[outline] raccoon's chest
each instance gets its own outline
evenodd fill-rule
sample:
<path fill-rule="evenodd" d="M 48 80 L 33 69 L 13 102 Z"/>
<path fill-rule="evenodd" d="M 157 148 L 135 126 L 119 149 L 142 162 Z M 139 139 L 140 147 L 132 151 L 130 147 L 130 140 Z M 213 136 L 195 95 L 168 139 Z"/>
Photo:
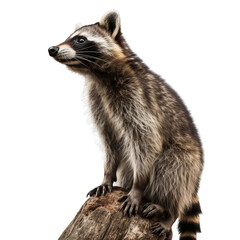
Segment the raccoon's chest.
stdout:
<path fill-rule="evenodd" d="M 130 111 L 132 103 L 129 99 L 116 96 L 112 96 L 111 94 L 107 94 L 104 92 L 98 90 L 100 89 L 92 88 L 89 92 L 89 97 L 91 110 L 96 124 L 98 128 L 102 131 L 107 128 L 112 129 L 119 138 L 126 130 L 126 128 L 131 127 L 130 120 L 132 115 Z"/>
<path fill-rule="evenodd" d="M 162 140 L 160 132 L 160 123 L 158 120 L 140 100 L 141 98 L 137 97 L 137 93 L 127 94 L 110 91 L 102 90 L 99 89 L 94 85 L 89 92 L 90 103 L 93 116 L 96 124 L 102 135 L 107 134 L 111 136 L 104 136 L 107 137 L 113 137 L 127 148 L 130 153 L 133 145 L 136 140 L 141 140 L 140 144 L 146 146 L 150 145 L 160 152 L 161 150 L 161 142 Z"/>
<path fill-rule="evenodd" d="M 160 126 L 160 122 L 157 116 L 153 114 L 151 110 L 144 102 L 144 97 L 140 93 L 143 91 L 139 91 L 131 85 L 129 91 L 129 87 L 121 90 L 121 91 L 111 90 L 98 87 L 97 84 L 92 84 L 89 90 L 89 94 L 90 104 L 93 115 L 95 122 L 100 129 L 109 126 L 113 131 L 118 132 L 119 137 L 123 136 L 124 133 L 133 135 L 137 134 L 140 135 L 144 135 L 148 138 L 149 136 L 158 138 Z"/>

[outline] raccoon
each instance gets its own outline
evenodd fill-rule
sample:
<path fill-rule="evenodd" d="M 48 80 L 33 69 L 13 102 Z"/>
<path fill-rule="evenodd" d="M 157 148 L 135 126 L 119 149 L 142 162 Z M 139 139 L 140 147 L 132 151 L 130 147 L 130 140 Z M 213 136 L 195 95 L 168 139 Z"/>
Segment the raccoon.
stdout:
<path fill-rule="evenodd" d="M 66 65 L 70 70 L 84 75 L 88 81 L 89 100 L 92 114 L 105 146 L 106 152 L 106 159 L 104 169 L 104 178 L 102 184 L 90 191 L 88 195 L 100 196 L 112 191 L 114 182 L 129 191 L 127 195 L 119 199 L 123 213 L 130 216 L 138 213 L 140 203 L 144 198 L 148 203 L 143 206 L 142 216 L 148 218 L 158 215 L 162 220 L 151 226 L 152 232 L 168 239 L 172 238 L 171 228 L 176 219 L 179 218 L 180 240 L 196 240 L 196 233 L 200 231 L 199 215 L 201 211 L 198 196 L 199 183 L 203 167 L 203 151 L 198 133 L 188 110 L 179 96 L 161 77 L 151 71 L 136 54 L 131 51 L 121 32 L 120 17 L 117 12 L 109 12 L 103 16 L 99 23 L 84 26 L 78 25 L 76 29 L 63 43 L 49 48 L 49 53 L 55 60 Z"/>

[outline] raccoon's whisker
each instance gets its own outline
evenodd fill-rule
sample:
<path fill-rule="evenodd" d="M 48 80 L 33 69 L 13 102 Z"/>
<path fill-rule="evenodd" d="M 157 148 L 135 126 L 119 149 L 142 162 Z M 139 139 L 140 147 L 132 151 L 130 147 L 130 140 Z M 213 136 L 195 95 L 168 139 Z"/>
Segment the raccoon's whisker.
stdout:
<path fill-rule="evenodd" d="M 83 54 L 76 54 L 76 55 L 81 57 L 81 56 L 85 57 L 99 60 L 107 63 L 109 61 L 106 61 L 100 58 L 94 56 Z"/>
<path fill-rule="evenodd" d="M 88 66 L 78 59 L 76 58 L 72 58 L 75 60 L 81 64 L 82 64 L 86 67 L 88 68 Z"/>
<path fill-rule="evenodd" d="M 86 67 L 88 67 L 88 66 L 78 59 L 76 58 L 71 58 L 66 55 L 63 57 L 65 57 L 65 61 L 66 60 L 69 62 L 71 62 L 73 59 Z"/>
<path fill-rule="evenodd" d="M 87 61 L 96 65 L 96 66 L 100 67 L 100 65 L 92 61 L 91 60 L 81 56 L 82 57 L 78 56 L 79 57 L 86 61 Z"/>
<path fill-rule="evenodd" d="M 78 62 L 86 67 L 88 67 L 88 66 L 78 59 L 76 58 L 71 58 L 67 55 L 69 54 L 64 54 L 64 52 L 61 52 L 60 58 L 66 60 L 66 63 L 71 62 L 73 60 L 77 61 Z M 68 52 L 67 50 L 66 53 Z"/>
<path fill-rule="evenodd" d="M 101 66 L 96 63 L 82 56 L 76 56 L 81 59 L 89 62 L 96 65 L 96 66 L 100 67 Z"/>

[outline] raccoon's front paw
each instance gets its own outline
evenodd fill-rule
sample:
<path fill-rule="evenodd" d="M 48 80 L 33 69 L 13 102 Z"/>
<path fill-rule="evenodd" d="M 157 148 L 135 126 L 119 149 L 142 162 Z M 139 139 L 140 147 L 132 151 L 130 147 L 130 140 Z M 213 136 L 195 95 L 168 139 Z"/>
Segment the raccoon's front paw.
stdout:
<path fill-rule="evenodd" d="M 163 217 L 165 212 L 163 207 L 159 205 L 151 203 L 148 203 L 144 205 L 143 208 L 142 216 L 145 218 L 151 218 L 155 216 Z"/>
<path fill-rule="evenodd" d="M 171 228 L 169 228 L 160 222 L 153 224 L 150 229 L 151 229 L 152 233 L 155 234 L 160 235 L 158 236 L 162 238 L 161 239 L 171 240 L 172 238 L 172 232 Z"/>
<path fill-rule="evenodd" d="M 87 196 L 91 196 L 90 197 L 94 195 L 96 195 L 98 197 L 102 195 L 104 195 L 108 192 L 111 193 L 113 188 L 112 185 L 108 184 L 101 184 L 101 185 L 95 188 L 88 192 Z"/>
<path fill-rule="evenodd" d="M 129 194 L 122 197 L 117 201 L 122 202 L 122 204 L 120 208 L 121 212 L 122 210 L 124 215 L 128 215 L 130 218 L 132 215 L 136 215 L 138 212 L 139 207 L 141 200 L 141 193 L 137 191 L 131 191 Z"/>

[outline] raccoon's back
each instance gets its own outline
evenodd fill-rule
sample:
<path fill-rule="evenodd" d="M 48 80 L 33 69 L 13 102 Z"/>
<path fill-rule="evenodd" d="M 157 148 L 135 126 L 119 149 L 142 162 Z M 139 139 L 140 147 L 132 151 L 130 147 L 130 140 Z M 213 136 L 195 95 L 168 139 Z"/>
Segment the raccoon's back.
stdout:
<path fill-rule="evenodd" d="M 142 94 L 141 95 L 141 99 L 149 116 L 154 118 L 160 125 L 159 129 L 160 133 L 158 133 L 162 136 L 163 144 L 167 146 L 173 144 L 180 144 L 183 146 L 191 143 L 195 146 L 201 148 L 201 142 L 196 128 L 190 113 L 183 101 L 174 89 L 164 81 L 161 77 L 154 73 L 149 70 L 146 65 L 142 64 L 135 70 L 136 74 Z"/>

